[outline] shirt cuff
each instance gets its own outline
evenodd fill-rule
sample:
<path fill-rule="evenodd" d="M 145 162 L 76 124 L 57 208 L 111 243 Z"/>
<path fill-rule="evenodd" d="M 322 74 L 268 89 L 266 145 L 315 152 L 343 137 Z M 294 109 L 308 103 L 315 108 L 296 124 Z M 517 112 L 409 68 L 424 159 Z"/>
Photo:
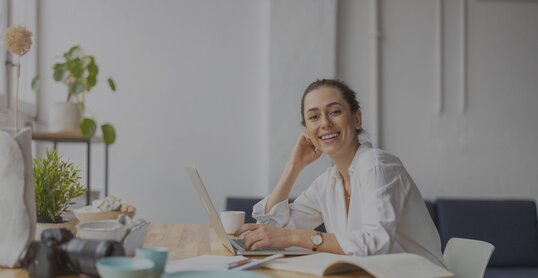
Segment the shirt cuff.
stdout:
<path fill-rule="evenodd" d="M 345 233 L 335 232 L 334 234 L 336 238 L 336 239 L 345 255 L 362 256 L 367 256 L 366 252 L 362 250 L 358 250 L 355 243 L 353 239 L 353 235 L 350 235 Z"/>
<path fill-rule="evenodd" d="M 256 223 L 267 224 L 274 226 L 283 227 L 288 223 L 290 216 L 290 210 L 288 204 L 288 200 L 284 200 L 274 205 L 266 215 L 265 211 L 266 205 L 269 197 L 266 197 L 256 204 L 254 205 L 253 210 L 252 216 L 259 222 Z"/>

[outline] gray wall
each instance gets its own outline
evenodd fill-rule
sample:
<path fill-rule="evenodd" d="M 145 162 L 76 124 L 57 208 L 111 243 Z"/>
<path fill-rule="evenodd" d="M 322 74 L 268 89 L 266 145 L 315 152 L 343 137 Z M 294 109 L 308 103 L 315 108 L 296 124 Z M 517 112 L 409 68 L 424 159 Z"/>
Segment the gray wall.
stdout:
<path fill-rule="evenodd" d="M 462 10 L 459 1 L 444 1 L 442 43 L 439 48 L 438 1 L 414 0 L 379 1 L 379 59 L 375 59 L 375 34 L 371 29 L 374 20 L 373 1 L 323 1 L 319 0 L 223 1 L 103 1 L 41 1 L 40 8 L 39 69 L 43 76 L 50 76 L 54 58 L 74 44 L 80 44 L 95 56 L 101 68 L 101 81 L 112 75 L 118 84 L 118 93 L 110 94 L 102 82 L 87 98 L 89 107 L 99 120 L 112 122 L 117 127 L 118 141 L 111 149 L 111 193 L 130 201 L 139 208 L 139 215 L 154 222 L 207 222 L 182 166 L 196 163 L 218 209 L 223 208 L 225 196 L 261 196 L 268 193 L 276 182 L 301 130 L 299 108 L 301 94 L 307 84 L 318 77 L 337 77 L 346 81 L 359 92 L 365 124 L 382 147 L 400 156 L 425 197 L 513 197 L 538 198 L 536 161 L 538 156 L 537 104 L 538 42 L 538 3 L 531 1 L 467 1 L 467 45 L 462 49 Z M 50 104 L 65 97 L 65 88 L 48 78 L 43 78 L 40 107 L 40 119 L 46 121 Z M 293 194 L 298 194 L 331 162 L 323 158 L 301 175 Z M 102 146 L 93 150 L 92 179 L 98 188 L 102 186 Z M 84 147 L 70 145 L 59 148 L 72 160 L 84 168 Z M 466 77 L 466 110 L 462 110 L 463 85 Z M 467 49 L 467 63 L 462 64 L 462 50 Z M 462 65 L 466 65 L 467 75 L 463 76 Z"/>

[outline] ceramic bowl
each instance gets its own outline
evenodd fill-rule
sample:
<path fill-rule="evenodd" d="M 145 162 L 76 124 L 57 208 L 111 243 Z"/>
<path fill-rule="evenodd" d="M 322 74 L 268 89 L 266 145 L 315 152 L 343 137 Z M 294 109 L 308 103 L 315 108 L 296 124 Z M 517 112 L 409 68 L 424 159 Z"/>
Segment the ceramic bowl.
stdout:
<path fill-rule="evenodd" d="M 79 238 L 86 239 L 109 240 L 115 240 L 121 242 L 124 238 L 127 232 L 129 231 L 127 227 L 121 224 L 116 220 L 104 220 L 100 221 L 96 221 L 83 223 L 77 225 L 77 235 Z"/>
<path fill-rule="evenodd" d="M 74 214 L 75 216 L 79 222 L 79 223 L 83 223 L 104 220 L 112 220 L 117 219 L 120 214 L 125 214 L 131 218 L 132 220 L 135 215 L 135 212 L 132 212 L 128 213 L 119 211 L 99 212 L 88 212 L 84 213 L 78 212 L 75 209 Z"/>
<path fill-rule="evenodd" d="M 96 265 L 99 275 L 103 278 L 143 278 L 150 277 L 152 274 L 154 266 L 154 262 L 148 259 L 142 258 L 116 257 L 107 257 L 98 261 Z"/>

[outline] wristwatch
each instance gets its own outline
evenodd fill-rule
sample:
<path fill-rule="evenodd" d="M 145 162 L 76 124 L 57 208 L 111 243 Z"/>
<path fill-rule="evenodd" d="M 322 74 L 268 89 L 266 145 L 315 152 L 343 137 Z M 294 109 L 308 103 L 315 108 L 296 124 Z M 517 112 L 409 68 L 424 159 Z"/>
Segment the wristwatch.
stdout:
<path fill-rule="evenodd" d="M 313 246 L 312 251 L 316 252 L 318 248 L 323 242 L 323 237 L 321 232 L 317 231 L 316 231 L 314 235 L 311 236 L 311 240 L 313 244 Z"/>

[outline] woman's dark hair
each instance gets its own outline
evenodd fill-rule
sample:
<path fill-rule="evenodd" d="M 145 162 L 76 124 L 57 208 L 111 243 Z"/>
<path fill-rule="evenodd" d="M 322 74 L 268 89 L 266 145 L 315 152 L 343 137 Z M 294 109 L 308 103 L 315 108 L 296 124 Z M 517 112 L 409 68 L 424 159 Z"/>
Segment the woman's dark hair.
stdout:
<path fill-rule="evenodd" d="M 343 97 L 345 101 L 349 104 L 351 112 L 354 113 L 360 109 L 360 106 L 356 96 L 356 93 L 352 90 L 343 82 L 338 80 L 332 79 L 318 79 L 310 84 L 305 90 L 302 97 L 301 102 L 301 115 L 302 119 L 301 124 L 305 127 L 304 108 L 304 102 L 306 95 L 312 91 L 321 87 L 332 87 L 337 88 L 341 92 Z"/>

